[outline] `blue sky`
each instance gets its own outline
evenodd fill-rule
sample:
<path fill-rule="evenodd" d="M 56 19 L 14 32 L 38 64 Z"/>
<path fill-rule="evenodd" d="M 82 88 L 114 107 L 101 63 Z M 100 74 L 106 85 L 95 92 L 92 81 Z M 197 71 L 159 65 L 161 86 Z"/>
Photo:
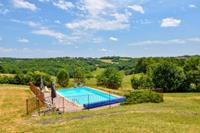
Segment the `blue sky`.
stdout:
<path fill-rule="evenodd" d="M 70 56 L 92 57 L 111 56 L 128 56 L 132 57 L 155 56 L 170 56 L 189 55 L 200 54 L 200 0 L 0 0 L 0 57 L 47 57 Z"/>

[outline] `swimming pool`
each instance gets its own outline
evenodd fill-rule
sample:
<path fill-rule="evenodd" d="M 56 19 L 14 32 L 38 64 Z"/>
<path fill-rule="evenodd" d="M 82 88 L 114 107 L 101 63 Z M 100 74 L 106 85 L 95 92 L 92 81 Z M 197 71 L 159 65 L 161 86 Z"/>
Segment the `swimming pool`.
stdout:
<path fill-rule="evenodd" d="M 117 96 L 100 91 L 97 90 L 92 88 L 87 87 L 84 87 L 80 88 L 64 88 L 60 90 L 57 90 L 57 93 L 64 97 L 68 100 L 74 103 L 79 106 L 84 106 L 85 108 L 89 108 L 90 105 L 90 108 L 96 106 L 94 107 L 100 106 L 112 104 L 123 101 L 121 100 L 123 99 L 121 98 L 125 99 L 122 97 Z"/>

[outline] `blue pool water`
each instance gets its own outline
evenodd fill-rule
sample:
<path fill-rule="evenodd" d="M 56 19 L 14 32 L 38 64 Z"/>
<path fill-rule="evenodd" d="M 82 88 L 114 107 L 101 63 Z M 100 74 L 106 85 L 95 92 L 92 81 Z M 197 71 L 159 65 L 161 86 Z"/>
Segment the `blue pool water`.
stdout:
<path fill-rule="evenodd" d="M 100 91 L 84 87 L 85 88 L 73 88 L 57 90 L 57 93 L 63 96 L 69 100 L 79 105 L 88 104 L 99 102 L 111 100 L 114 100 L 118 98 L 117 96 L 114 96 Z"/>

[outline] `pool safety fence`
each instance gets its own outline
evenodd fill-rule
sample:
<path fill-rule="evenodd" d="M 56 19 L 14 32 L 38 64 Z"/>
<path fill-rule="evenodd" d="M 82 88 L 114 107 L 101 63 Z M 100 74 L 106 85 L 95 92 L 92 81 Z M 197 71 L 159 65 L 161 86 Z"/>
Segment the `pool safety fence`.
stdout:
<path fill-rule="evenodd" d="M 114 104 L 116 104 L 124 101 L 125 99 L 124 97 L 120 97 L 116 98 L 113 99 L 111 94 L 109 92 L 109 96 L 106 98 L 104 98 L 101 96 L 94 95 L 90 94 L 86 95 L 72 96 L 68 96 L 67 100 L 70 101 L 78 106 L 82 106 L 84 110 L 85 109 L 89 109 L 105 106 L 111 107 Z M 85 101 L 84 103 L 81 101 Z"/>
<path fill-rule="evenodd" d="M 57 97 L 53 99 L 53 104 L 55 105 L 56 109 L 63 113 L 65 112 L 65 102 L 66 102 L 64 97 Z"/>

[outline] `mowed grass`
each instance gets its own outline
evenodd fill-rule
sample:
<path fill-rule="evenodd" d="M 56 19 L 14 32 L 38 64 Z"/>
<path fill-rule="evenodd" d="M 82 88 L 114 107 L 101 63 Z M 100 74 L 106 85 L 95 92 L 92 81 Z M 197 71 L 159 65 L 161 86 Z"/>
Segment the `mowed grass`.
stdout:
<path fill-rule="evenodd" d="M 54 114 L 46 116 L 40 116 L 34 117 L 25 115 L 25 99 L 32 96 L 27 86 L 4 85 L 0 85 L 0 133 L 25 132 L 34 132 L 39 133 L 43 132 L 80 133 L 137 133 L 151 133 L 155 133 L 159 132 L 164 133 L 200 133 L 200 93 L 172 93 L 164 94 L 165 101 L 164 103 L 154 104 L 150 103 L 133 105 L 122 106 L 110 108 L 99 110 L 94 110 L 72 113 L 66 113 L 62 115 L 56 115 Z"/>
<path fill-rule="evenodd" d="M 8 85 L 4 85 L 0 84 L 0 131 L 1 133 L 4 132 L 14 131 L 17 129 L 16 126 L 18 127 L 22 121 L 23 114 L 24 116 L 25 114 L 25 102 L 26 98 L 31 97 L 32 95 L 27 86 L 22 86 Z"/>

